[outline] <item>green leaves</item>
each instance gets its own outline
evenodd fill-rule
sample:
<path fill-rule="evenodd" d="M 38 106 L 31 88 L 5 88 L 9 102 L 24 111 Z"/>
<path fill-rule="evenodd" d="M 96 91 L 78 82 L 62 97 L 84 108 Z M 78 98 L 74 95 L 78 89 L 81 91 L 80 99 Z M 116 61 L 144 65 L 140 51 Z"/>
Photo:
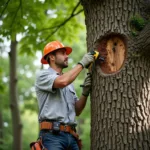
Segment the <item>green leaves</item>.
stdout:
<path fill-rule="evenodd" d="M 146 24 L 146 20 L 143 18 L 138 14 L 134 15 L 136 16 L 131 17 L 130 22 L 131 27 L 132 31 L 132 35 L 135 36 L 137 36 L 138 32 L 142 30 L 145 26 Z"/>
<path fill-rule="evenodd" d="M 16 35 L 17 39 L 17 58 L 18 96 L 19 108 L 20 106 L 22 120 L 27 123 L 23 129 L 24 137 L 28 137 L 29 134 L 28 129 L 32 124 L 33 118 L 35 119 L 34 124 L 38 125 L 37 120 L 37 113 L 35 114 L 34 112 L 38 110 L 34 88 L 34 83 L 36 70 L 40 69 L 40 58 L 35 57 L 38 51 L 42 52 L 44 47 L 49 41 L 56 40 L 61 41 L 64 45 L 73 47 L 73 53 L 68 57 L 71 57 L 69 67 L 65 71 L 72 68 L 78 62 L 81 57 L 86 51 L 85 36 L 84 15 L 82 12 L 82 7 L 78 1 L 78 0 L 71 1 L 67 0 L 27 0 L 23 1 L 19 0 L 1 0 L 0 3 L 1 8 L 0 13 L 0 33 L 1 53 L 10 51 L 7 49 L 5 49 L 4 42 L 4 36 L 9 41 L 13 40 Z M 9 91 L 8 87 L 9 81 L 9 63 L 8 57 L 2 57 L 0 75 L 0 89 L 4 92 L 0 95 L 0 99 L 2 99 L 1 105 L 2 111 L 8 113 L 9 105 Z M 81 93 L 81 89 L 79 86 L 82 82 L 84 78 L 85 72 L 82 73 L 75 82 L 75 87 L 78 95 L 82 94 Z M 33 136 L 37 135 L 38 131 L 34 129 L 34 132 L 30 139 L 28 138 L 23 138 L 24 147 L 28 148 L 28 143 L 33 140 Z M 10 138 L 4 141 L 11 141 L 8 143 L 10 148 L 12 140 L 8 135 L 13 134 L 11 130 L 10 133 L 6 135 Z M 10 119 L 7 119 L 8 124 L 11 125 L 11 118 L 9 114 Z M 31 114 L 29 119 L 27 112 L 34 113 L 34 116 Z M 4 83 L 3 79 L 7 79 L 8 81 Z M 37 66 L 35 63 L 39 63 Z M 4 115 L 4 121 L 6 118 Z"/>
<path fill-rule="evenodd" d="M 18 41 L 21 49 L 20 52 L 23 53 L 27 53 L 32 56 L 34 50 L 35 51 L 43 49 L 44 45 L 50 41 L 58 39 L 58 40 L 69 41 L 67 42 L 73 41 L 73 39 L 77 38 L 77 34 L 79 31 L 83 26 L 83 21 L 82 19 L 80 24 L 79 18 L 83 19 L 83 14 L 79 17 L 78 16 L 82 11 L 82 7 L 78 1 L 77 0 L 73 1 L 63 0 L 64 1 L 44 0 L 36 1 L 32 0 L 28 0 L 24 1 L 17 0 L 5 1 L 3 0 L 0 2 L 2 7 L 1 16 L 1 20 L 2 24 L 0 27 L 1 27 L 0 34 L 5 37 L 9 40 L 13 39 L 14 35 L 18 35 L 18 34 L 22 35 L 21 39 Z"/>

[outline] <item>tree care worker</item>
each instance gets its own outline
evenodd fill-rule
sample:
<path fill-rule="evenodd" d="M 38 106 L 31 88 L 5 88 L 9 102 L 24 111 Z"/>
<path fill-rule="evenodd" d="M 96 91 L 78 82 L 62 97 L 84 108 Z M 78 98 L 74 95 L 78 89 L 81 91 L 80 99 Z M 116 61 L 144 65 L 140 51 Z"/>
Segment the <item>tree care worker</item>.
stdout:
<path fill-rule="evenodd" d="M 37 97 L 39 108 L 40 138 L 41 136 L 42 140 L 44 147 L 48 150 L 79 150 L 78 143 L 78 136 L 75 129 L 76 125 L 75 116 L 79 116 L 86 104 L 87 98 L 89 94 L 91 85 L 91 76 L 89 73 L 85 79 L 83 90 L 80 99 L 77 98 L 76 93 L 72 84 L 72 83 L 83 69 L 90 65 L 94 60 L 94 56 L 89 53 L 85 54 L 82 59 L 74 68 L 67 72 L 63 74 L 63 69 L 68 67 L 68 55 L 72 52 L 72 48 L 63 46 L 63 44 L 58 41 L 52 41 L 45 46 L 44 50 L 44 54 L 41 60 L 41 64 L 49 64 L 49 68 L 38 72 L 36 78 L 36 82 L 35 84 Z"/>

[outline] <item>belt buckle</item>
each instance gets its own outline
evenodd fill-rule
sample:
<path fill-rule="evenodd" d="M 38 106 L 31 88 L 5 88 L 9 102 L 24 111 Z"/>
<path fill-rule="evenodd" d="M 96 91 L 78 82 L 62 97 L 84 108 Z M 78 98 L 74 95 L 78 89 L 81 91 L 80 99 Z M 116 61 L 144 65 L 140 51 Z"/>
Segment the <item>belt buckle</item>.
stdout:
<path fill-rule="evenodd" d="M 59 133 L 60 131 L 60 123 L 58 122 L 53 122 L 53 126 L 52 127 L 53 133 Z"/>

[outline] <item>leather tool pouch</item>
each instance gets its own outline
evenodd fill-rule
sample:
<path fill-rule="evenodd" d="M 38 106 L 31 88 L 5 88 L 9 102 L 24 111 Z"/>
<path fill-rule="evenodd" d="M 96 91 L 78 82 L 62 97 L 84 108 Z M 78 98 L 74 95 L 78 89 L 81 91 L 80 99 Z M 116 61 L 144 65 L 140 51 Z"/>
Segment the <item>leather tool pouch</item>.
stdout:
<path fill-rule="evenodd" d="M 37 141 L 33 142 L 30 143 L 30 149 L 33 150 L 48 150 L 43 146 L 42 141 L 42 139 L 40 137 Z"/>
<path fill-rule="evenodd" d="M 82 140 L 81 139 L 77 139 L 77 142 L 79 149 L 80 150 L 82 149 Z"/>
<path fill-rule="evenodd" d="M 60 123 L 58 122 L 53 122 L 53 125 L 52 130 L 54 134 L 58 134 L 60 131 Z"/>

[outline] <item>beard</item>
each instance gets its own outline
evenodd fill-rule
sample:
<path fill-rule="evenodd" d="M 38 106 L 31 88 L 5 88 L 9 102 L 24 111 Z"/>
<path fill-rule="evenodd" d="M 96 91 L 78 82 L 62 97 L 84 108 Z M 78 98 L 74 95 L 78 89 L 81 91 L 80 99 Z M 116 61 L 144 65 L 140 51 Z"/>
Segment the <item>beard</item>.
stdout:
<path fill-rule="evenodd" d="M 64 69 L 62 68 L 67 68 L 68 66 L 68 59 L 62 60 L 58 59 L 57 58 L 55 62 L 56 66 L 59 66 L 57 67 Z"/>

